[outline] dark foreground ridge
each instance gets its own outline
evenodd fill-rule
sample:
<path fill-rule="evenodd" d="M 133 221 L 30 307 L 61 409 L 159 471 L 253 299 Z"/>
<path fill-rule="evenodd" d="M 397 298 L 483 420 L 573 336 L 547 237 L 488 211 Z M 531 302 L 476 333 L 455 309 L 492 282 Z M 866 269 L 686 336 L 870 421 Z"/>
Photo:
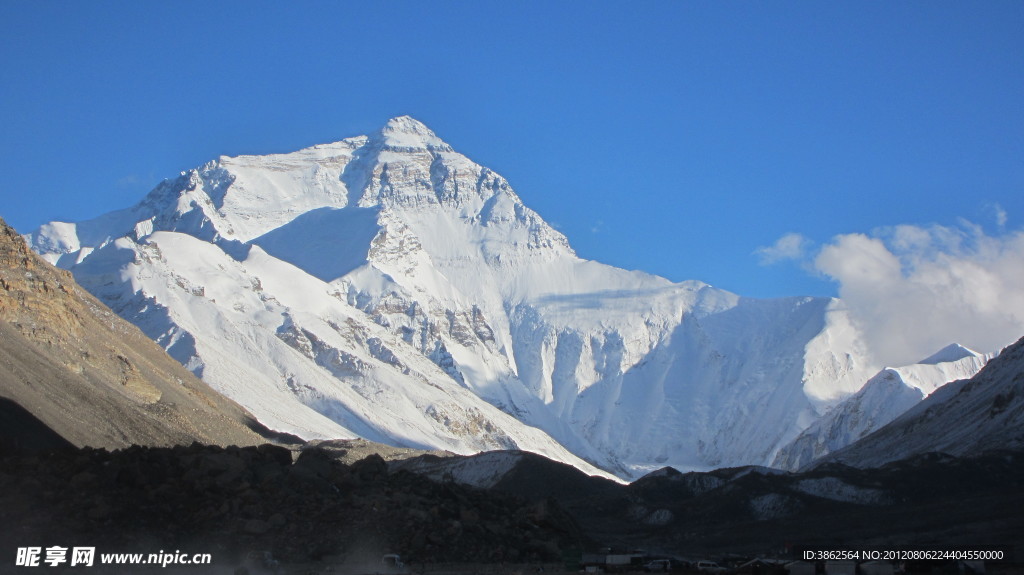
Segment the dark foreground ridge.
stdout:
<path fill-rule="evenodd" d="M 304 449 L 293 464 L 293 452 L 281 446 L 221 447 L 195 444 L 187 447 L 159 448 L 133 447 L 112 452 L 100 449 L 68 449 L 32 454 L 8 455 L 0 460 L 0 547 L 6 555 L 0 567 L 13 566 L 15 548 L 88 545 L 107 552 L 141 553 L 176 549 L 210 553 L 218 564 L 241 564 L 250 553 L 269 553 L 280 562 L 309 562 L 329 557 L 358 559 L 392 553 L 420 562 L 491 562 L 560 561 L 564 549 L 580 549 L 589 543 L 576 524 L 553 500 L 528 501 L 514 495 L 480 490 L 452 483 L 436 483 L 408 472 L 389 473 L 386 462 L 375 454 L 348 466 L 320 448 Z"/>
<path fill-rule="evenodd" d="M 342 571 L 360 575 L 378 571 L 382 556 L 397 553 L 414 572 L 435 572 L 441 563 L 461 565 L 547 563 L 578 570 L 580 558 L 612 548 L 645 557 L 691 560 L 762 557 L 789 558 L 799 547 L 868 549 L 994 547 L 1008 550 L 1007 561 L 1019 563 L 1024 545 L 1024 453 L 1004 450 L 966 459 L 931 453 L 866 471 L 835 464 L 797 475 L 752 467 L 685 474 L 666 469 L 626 486 L 583 475 L 576 469 L 532 455 L 490 489 L 475 488 L 452 479 L 430 479 L 374 454 L 349 464 L 342 441 L 327 448 L 308 445 L 299 452 L 275 445 L 224 448 L 197 444 L 169 448 L 133 447 L 113 452 L 88 448 L 0 454 L 0 546 L 3 556 L 0 572 L 14 564 L 14 550 L 22 547 L 91 546 L 104 553 L 155 553 L 163 549 L 212 554 L 214 565 L 180 572 L 197 573 L 269 572 L 292 573 L 285 566 L 312 565 L 319 567 L 293 572 L 326 573 L 325 565 L 371 565 Z M 280 572 L 243 567 L 255 557 L 272 557 Z"/>

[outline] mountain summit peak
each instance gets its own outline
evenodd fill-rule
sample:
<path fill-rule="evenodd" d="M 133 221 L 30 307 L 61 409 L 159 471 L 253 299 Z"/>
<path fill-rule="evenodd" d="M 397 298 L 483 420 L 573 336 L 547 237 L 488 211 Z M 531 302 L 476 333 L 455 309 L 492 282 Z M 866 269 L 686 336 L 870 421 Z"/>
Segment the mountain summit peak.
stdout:
<path fill-rule="evenodd" d="M 980 354 L 957 343 L 953 343 L 948 345 L 929 357 L 920 361 L 919 364 L 935 364 L 947 362 L 953 362 L 968 357 L 978 357 Z"/>
<path fill-rule="evenodd" d="M 383 147 L 398 150 L 416 150 L 423 149 L 451 151 L 451 147 L 443 141 L 423 123 L 407 115 L 402 115 L 390 119 L 381 130 L 378 137 Z"/>
<path fill-rule="evenodd" d="M 423 123 L 408 115 L 401 115 L 389 119 L 384 127 L 384 131 L 394 131 L 406 133 L 428 134 L 433 137 L 433 132 Z"/>

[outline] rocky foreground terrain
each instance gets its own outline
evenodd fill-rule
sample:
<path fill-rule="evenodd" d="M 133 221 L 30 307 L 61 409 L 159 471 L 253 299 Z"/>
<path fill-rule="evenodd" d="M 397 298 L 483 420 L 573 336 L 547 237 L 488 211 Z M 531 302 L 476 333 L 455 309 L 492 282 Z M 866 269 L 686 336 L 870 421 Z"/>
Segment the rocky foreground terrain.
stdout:
<path fill-rule="evenodd" d="M 919 545 L 946 547 L 970 545 L 1000 546 L 1019 558 L 1024 547 L 1024 453 L 994 452 L 967 459 L 931 454 L 866 471 L 835 464 L 795 475 L 753 467 L 684 474 L 665 469 L 628 486 L 584 475 L 573 468 L 528 454 L 487 489 L 460 483 L 452 476 L 434 479 L 403 469 L 413 460 L 396 457 L 391 463 L 375 453 L 348 465 L 344 441 L 325 445 L 287 448 L 268 444 L 248 447 L 184 446 L 168 448 L 133 447 L 112 452 L 88 448 L 4 455 L 0 462 L 0 546 L 7 550 L 28 546 L 95 546 L 99 552 L 154 553 L 161 549 L 211 554 L 215 564 L 189 573 L 263 573 L 252 557 L 274 558 L 268 572 L 328 573 L 347 565 L 348 572 L 376 572 L 383 554 L 398 553 L 414 571 L 436 571 L 441 564 L 574 564 L 582 554 L 612 547 L 681 558 L 778 555 L 799 545 L 856 545 L 883 549 Z M 420 455 L 437 464 L 437 455 Z M 355 450 L 369 447 L 353 441 Z"/>
<path fill-rule="evenodd" d="M 563 552 L 582 549 L 592 542 L 557 502 L 547 498 L 530 500 L 506 493 L 490 492 L 452 483 L 436 483 L 407 472 L 390 473 L 384 459 L 374 454 L 349 466 L 336 458 L 341 450 L 305 449 L 295 458 L 288 448 L 271 445 L 225 448 L 195 444 L 189 447 L 159 448 L 133 447 L 119 451 L 66 449 L 31 455 L 7 455 L 0 463 L 0 549 L 9 550 L 24 546 L 91 545 L 104 552 L 153 552 L 178 549 L 192 553 L 212 553 L 216 567 L 243 565 L 249 555 L 268 553 L 283 564 L 376 559 L 389 552 L 421 563 L 561 561 Z"/>

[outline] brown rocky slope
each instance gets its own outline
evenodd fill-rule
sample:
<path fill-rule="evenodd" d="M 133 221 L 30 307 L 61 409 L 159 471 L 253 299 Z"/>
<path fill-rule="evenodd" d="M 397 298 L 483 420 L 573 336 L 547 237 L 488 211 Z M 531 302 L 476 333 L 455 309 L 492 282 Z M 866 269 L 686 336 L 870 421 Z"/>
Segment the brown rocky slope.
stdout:
<path fill-rule="evenodd" d="M 134 445 L 164 446 L 193 443 L 252 445 L 264 440 L 252 430 L 261 428 L 252 416 L 196 378 L 132 325 L 123 320 L 74 282 L 70 274 L 52 266 L 30 251 L 20 235 L 0 218 L 0 415 L 5 424 L 0 427 L 0 450 L 60 445 L 60 440 L 39 431 L 46 427 L 75 446 L 118 448 Z"/>

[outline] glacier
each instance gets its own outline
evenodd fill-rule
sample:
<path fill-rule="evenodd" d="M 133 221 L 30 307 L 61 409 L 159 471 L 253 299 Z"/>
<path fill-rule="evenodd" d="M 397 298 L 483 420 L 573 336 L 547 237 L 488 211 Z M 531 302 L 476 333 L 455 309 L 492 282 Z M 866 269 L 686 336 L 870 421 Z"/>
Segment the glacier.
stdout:
<path fill-rule="evenodd" d="M 377 132 L 278 155 L 222 157 L 161 183 L 135 206 L 81 222 L 51 222 L 25 236 L 33 248 L 50 262 L 71 271 L 79 282 L 212 386 L 244 406 L 269 427 L 308 438 L 362 438 L 400 446 L 440 449 L 466 454 L 492 449 L 523 449 L 574 465 L 588 472 L 629 479 L 667 465 L 686 471 L 775 462 L 782 450 L 879 371 L 842 301 L 832 298 L 750 299 L 695 281 L 676 283 L 647 273 L 625 270 L 577 257 L 567 238 L 526 206 L 504 177 L 457 152 L 418 120 L 401 115 Z"/>

